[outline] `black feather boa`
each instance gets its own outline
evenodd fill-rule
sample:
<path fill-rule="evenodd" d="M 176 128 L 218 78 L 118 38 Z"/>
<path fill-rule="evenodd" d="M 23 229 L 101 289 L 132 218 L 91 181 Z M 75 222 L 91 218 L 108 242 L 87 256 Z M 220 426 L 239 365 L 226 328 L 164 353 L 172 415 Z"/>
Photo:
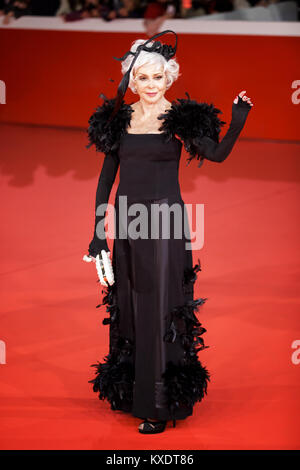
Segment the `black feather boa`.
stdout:
<path fill-rule="evenodd" d="M 131 119 L 131 115 L 133 111 L 130 106 L 122 102 L 121 106 L 117 114 L 108 125 L 108 120 L 114 108 L 116 98 L 110 99 L 106 98 L 104 94 L 100 94 L 104 101 L 102 105 L 97 107 L 95 111 L 88 120 L 89 125 L 87 131 L 89 143 L 86 147 L 87 148 L 94 144 L 98 152 L 102 152 L 106 154 L 118 151 L 121 136 L 125 133 L 126 129 L 129 124 Z"/>
<path fill-rule="evenodd" d="M 201 139 L 205 136 L 210 138 L 219 144 L 219 136 L 221 128 L 226 122 L 219 119 L 218 114 L 223 112 L 211 104 L 191 100 L 187 92 L 186 93 L 188 99 L 179 99 L 172 101 L 171 108 L 157 118 L 163 121 L 159 129 L 164 135 L 166 143 L 176 135 L 183 141 L 185 149 L 191 156 L 186 160 L 188 165 L 193 158 L 200 160 L 200 167 L 204 157 L 199 153 L 201 148 Z M 121 136 L 125 134 L 127 128 L 130 124 L 133 110 L 130 106 L 123 101 L 119 111 L 108 125 L 108 120 L 114 108 L 116 98 L 110 99 L 106 98 L 104 94 L 100 94 L 104 101 L 102 105 L 97 107 L 95 111 L 88 120 L 89 125 L 87 131 L 89 144 L 85 147 L 89 148 L 91 145 L 95 145 L 97 151 L 107 154 L 111 152 L 117 152 L 119 148 Z"/>
<path fill-rule="evenodd" d="M 223 112 L 212 104 L 208 104 L 204 102 L 199 102 L 190 99 L 189 94 L 186 92 L 188 99 L 179 99 L 172 101 L 172 106 L 167 112 L 158 118 L 164 121 L 159 130 L 163 131 L 167 136 L 167 140 L 171 139 L 173 135 L 177 134 L 184 144 L 185 149 L 191 155 L 187 160 L 188 164 L 194 157 L 202 157 L 198 154 L 199 148 L 199 144 L 204 136 L 209 137 L 219 144 L 219 135 L 222 127 L 226 122 L 219 119 L 218 114 Z"/>

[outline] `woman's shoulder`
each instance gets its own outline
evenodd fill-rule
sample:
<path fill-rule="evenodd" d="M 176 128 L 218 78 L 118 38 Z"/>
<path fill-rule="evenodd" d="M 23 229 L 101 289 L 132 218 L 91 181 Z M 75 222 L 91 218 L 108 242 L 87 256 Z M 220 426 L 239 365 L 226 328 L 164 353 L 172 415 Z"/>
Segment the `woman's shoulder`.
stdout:
<path fill-rule="evenodd" d="M 89 143 L 86 147 L 88 148 L 94 144 L 97 151 L 105 153 L 116 152 L 118 151 L 120 139 L 130 122 L 132 110 L 131 106 L 127 104 L 123 101 L 118 111 L 112 120 L 109 123 L 109 118 L 113 111 L 116 100 L 116 98 L 107 98 L 103 93 L 99 95 L 103 99 L 103 103 L 96 108 L 88 120 L 89 125 L 87 129 L 88 139 Z"/>
<path fill-rule="evenodd" d="M 225 123 L 217 116 L 223 112 L 212 103 L 201 102 L 191 99 L 188 93 L 186 92 L 187 98 L 178 98 L 172 102 L 172 105 L 168 111 L 158 119 L 163 120 L 160 130 L 161 130 L 168 134 L 173 135 L 177 134 L 183 141 L 186 141 L 196 137 L 200 137 L 207 136 L 218 142 L 221 128 Z"/>

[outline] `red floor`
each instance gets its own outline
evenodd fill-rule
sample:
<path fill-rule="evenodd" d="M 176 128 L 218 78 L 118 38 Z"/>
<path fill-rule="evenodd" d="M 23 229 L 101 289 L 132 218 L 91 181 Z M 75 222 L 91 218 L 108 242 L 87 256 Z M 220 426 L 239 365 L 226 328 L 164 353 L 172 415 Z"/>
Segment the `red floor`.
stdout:
<path fill-rule="evenodd" d="M 200 256 L 202 268 L 195 293 L 208 298 L 199 318 L 206 330 L 205 341 L 209 348 L 199 353 L 201 360 L 211 373 L 208 395 L 195 406 L 193 415 L 172 428 L 170 422 L 164 434 L 143 436 L 136 430 L 140 420 L 129 415 L 112 411 L 107 402 L 100 401 L 88 382 L 95 374 L 90 364 L 102 359 L 108 349 L 108 327 L 100 323 L 107 312 L 95 308 L 100 299 L 100 290 L 94 266 L 81 261 L 92 235 L 95 190 L 103 157 L 85 149 L 86 141 L 85 131 L 60 130 L 47 128 L 0 125 L 2 154 L 0 166 L 1 190 L 1 322 L 0 339 L 6 343 L 6 364 L 0 364 L 1 385 L 0 396 L 0 449 L 300 449 L 299 425 L 300 365 L 292 363 L 293 341 L 300 340 L 299 319 L 299 144 L 240 140 L 227 160 L 220 165 L 206 161 L 200 170 L 195 163 L 185 166 L 186 153 L 182 154 L 180 177 L 183 198 L 186 203 L 205 203 L 205 240 L 203 249 L 193 253 L 195 263 Z M 116 190 L 117 180 L 111 198 Z"/>

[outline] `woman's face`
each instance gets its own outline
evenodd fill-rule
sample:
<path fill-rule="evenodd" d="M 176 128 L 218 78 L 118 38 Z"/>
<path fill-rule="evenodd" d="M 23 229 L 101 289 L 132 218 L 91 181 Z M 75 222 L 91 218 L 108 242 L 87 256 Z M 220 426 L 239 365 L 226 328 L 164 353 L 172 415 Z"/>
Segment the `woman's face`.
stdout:
<path fill-rule="evenodd" d="M 164 95 L 166 91 L 167 87 L 167 78 L 165 73 L 163 70 L 163 65 L 159 66 L 155 64 L 148 64 L 141 66 L 137 69 L 134 81 L 135 88 L 141 99 L 149 103 L 155 103 L 159 101 Z"/>

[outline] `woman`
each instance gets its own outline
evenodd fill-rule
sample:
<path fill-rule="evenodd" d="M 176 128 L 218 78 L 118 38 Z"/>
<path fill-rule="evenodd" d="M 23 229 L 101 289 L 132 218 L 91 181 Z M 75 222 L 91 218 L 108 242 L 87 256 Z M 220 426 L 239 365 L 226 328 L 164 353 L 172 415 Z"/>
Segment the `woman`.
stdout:
<path fill-rule="evenodd" d="M 89 258 L 85 257 L 86 261 L 95 261 L 101 284 L 105 287 L 103 301 L 110 316 L 102 321 L 110 327 L 110 341 L 109 352 L 103 363 L 92 364 L 96 367 L 96 378 L 90 381 L 101 399 L 108 399 L 113 410 L 122 410 L 142 419 L 139 429 L 140 433 L 155 433 L 163 431 L 168 420 L 184 419 L 192 414 L 194 404 L 206 394 L 210 374 L 198 359 L 197 353 L 206 347 L 201 336 L 205 331 L 195 314 L 207 298 L 193 299 L 194 286 L 200 266 L 200 262 L 193 267 L 191 250 L 187 248 L 190 239 L 185 205 L 182 199 L 178 179 L 178 168 L 183 144 L 190 155 L 188 163 L 196 157 L 201 167 L 204 158 L 217 162 L 223 161 L 229 154 L 243 127 L 252 104 L 243 90 L 232 104 L 232 120 L 223 141 L 219 143 L 220 127 L 226 123 L 216 116 L 220 111 L 211 104 L 199 103 L 189 98 L 170 103 L 164 95 L 179 75 L 179 66 L 174 57 L 177 44 L 176 32 L 166 30 L 145 41 L 137 40 L 122 58 L 122 71 L 124 75 L 114 99 L 104 98 L 104 102 L 91 116 L 88 129 L 89 147 L 94 144 L 97 150 L 105 153 L 96 195 L 96 210 L 101 204 L 102 214 L 96 212 L 94 236 L 89 246 Z M 110 192 L 119 166 L 120 180 L 115 199 L 115 234 L 112 261 L 105 237 L 104 217 Z M 182 214 L 179 219 L 169 210 L 169 234 L 163 233 L 159 219 L 153 218 L 154 208 L 174 208 Z M 169 32 L 176 34 L 175 48 L 153 39 Z M 131 105 L 125 104 L 123 99 L 128 85 L 140 99 Z M 143 216 L 138 225 L 134 218 L 136 206 Z M 181 228 L 181 237 L 176 235 Z M 125 208 L 123 198 L 128 204 Z"/>

